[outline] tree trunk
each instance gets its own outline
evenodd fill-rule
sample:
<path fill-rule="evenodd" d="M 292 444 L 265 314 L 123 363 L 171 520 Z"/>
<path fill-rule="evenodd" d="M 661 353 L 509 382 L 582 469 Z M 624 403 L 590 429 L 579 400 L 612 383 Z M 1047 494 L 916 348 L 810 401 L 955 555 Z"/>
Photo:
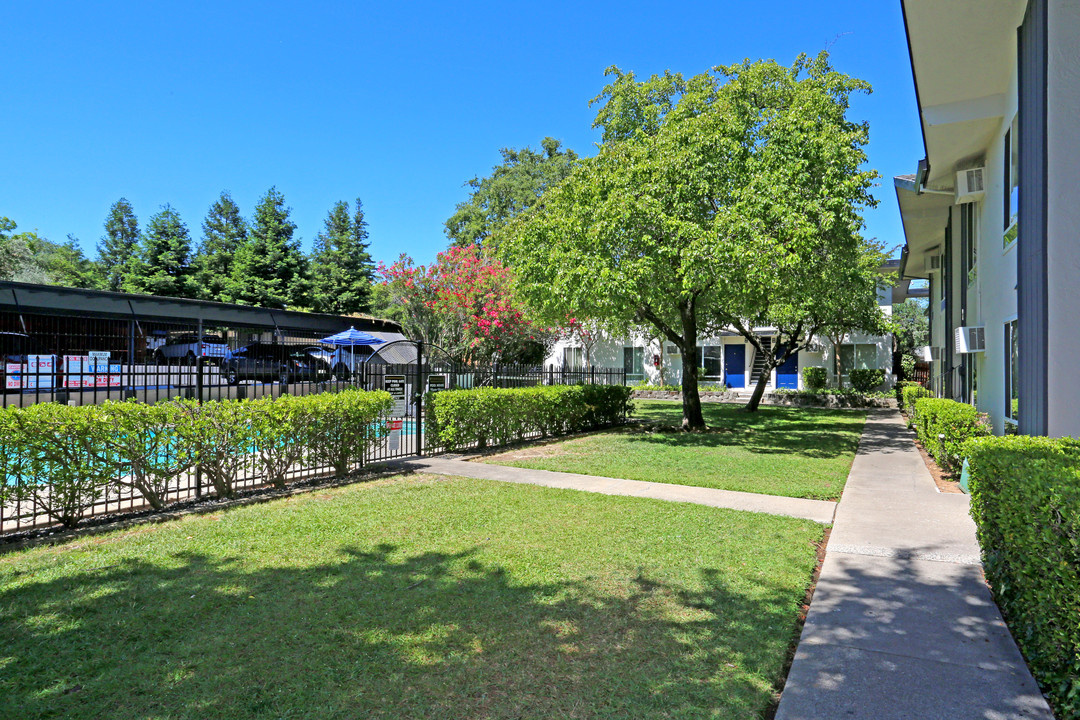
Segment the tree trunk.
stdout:
<path fill-rule="evenodd" d="M 698 356 L 696 318 L 691 307 L 682 311 L 683 337 L 684 344 L 681 348 L 683 355 L 682 389 L 683 411 L 682 430 L 704 430 L 705 426 L 701 406 L 698 385 Z"/>
<path fill-rule="evenodd" d="M 759 377 L 756 385 L 750 399 L 744 409 L 747 412 L 756 412 L 762 399 L 765 388 L 770 378 L 775 367 L 767 365 Z"/>

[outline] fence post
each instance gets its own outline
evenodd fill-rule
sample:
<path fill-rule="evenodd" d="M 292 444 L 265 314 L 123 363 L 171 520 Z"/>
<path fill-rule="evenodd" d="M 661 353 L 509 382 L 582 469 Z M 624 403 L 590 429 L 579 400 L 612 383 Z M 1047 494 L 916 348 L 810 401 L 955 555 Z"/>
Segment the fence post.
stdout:
<path fill-rule="evenodd" d="M 423 352 L 423 341 L 417 341 L 417 373 L 414 387 L 415 397 L 415 436 L 416 446 L 415 453 L 418 457 L 423 455 L 422 434 L 422 425 L 424 405 L 423 395 L 424 393 L 424 378 L 423 365 L 424 361 Z"/>

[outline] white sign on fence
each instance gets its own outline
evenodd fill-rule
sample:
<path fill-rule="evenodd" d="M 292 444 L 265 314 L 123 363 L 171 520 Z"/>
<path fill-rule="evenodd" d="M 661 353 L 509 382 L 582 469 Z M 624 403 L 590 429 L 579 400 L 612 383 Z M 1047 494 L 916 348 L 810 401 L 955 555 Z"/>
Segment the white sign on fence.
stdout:
<path fill-rule="evenodd" d="M 384 388 L 391 396 L 393 400 L 393 405 L 391 411 L 392 417 L 402 417 L 406 415 L 407 411 L 407 398 L 406 379 L 405 375 L 386 375 L 384 379 Z"/>

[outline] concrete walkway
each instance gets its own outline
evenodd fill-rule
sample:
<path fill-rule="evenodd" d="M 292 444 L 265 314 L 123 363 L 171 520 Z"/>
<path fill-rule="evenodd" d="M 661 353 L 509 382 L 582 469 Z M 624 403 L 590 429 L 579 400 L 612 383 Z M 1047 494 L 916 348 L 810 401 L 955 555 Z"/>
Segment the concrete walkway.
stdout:
<path fill-rule="evenodd" d="M 968 513 L 968 495 L 939 494 L 896 410 L 869 411 L 867 424 L 839 506 L 822 570 L 794 661 L 781 698 L 776 720 L 841 719 L 974 719 L 1053 718 L 1004 623 L 983 580 L 974 525 Z"/>
<path fill-rule="evenodd" d="M 825 524 L 832 523 L 837 503 L 670 484 L 619 479 L 487 464 L 443 457 L 425 457 L 391 462 L 389 466 L 414 471 L 535 485 L 607 494 L 649 498 L 802 518 Z"/>

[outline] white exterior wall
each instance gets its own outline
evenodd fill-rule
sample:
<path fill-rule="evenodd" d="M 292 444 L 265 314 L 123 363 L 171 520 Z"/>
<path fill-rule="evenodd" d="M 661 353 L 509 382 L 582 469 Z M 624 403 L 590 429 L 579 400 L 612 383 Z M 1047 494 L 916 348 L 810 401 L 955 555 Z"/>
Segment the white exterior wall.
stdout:
<path fill-rule="evenodd" d="M 1080 353 L 1080 333 L 1077 326 L 1077 303 L 1080 297 L 1080 205 L 1077 195 L 1080 160 L 1080 15 L 1080 5 L 1074 0 L 1050 0 L 1048 6 L 1047 130 L 1048 136 L 1047 169 L 1047 236 L 1048 366 L 1047 431 L 1050 436 L 1080 436 L 1080 386 L 1076 381 L 1076 370 Z M 1023 397 L 1019 402 L 1023 413 Z"/>

